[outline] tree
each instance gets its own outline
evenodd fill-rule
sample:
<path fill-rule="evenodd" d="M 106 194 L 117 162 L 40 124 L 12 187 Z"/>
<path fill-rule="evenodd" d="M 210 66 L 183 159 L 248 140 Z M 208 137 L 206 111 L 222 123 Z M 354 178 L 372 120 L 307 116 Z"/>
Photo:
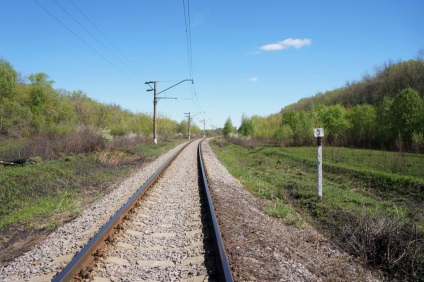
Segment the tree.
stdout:
<path fill-rule="evenodd" d="M 252 136 L 254 132 L 254 123 L 252 118 L 248 118 L 244 113 L 242 116 L 242 121 L 240 126 L 237 132 L 243 136 Z"/>
<path fill-rule="evenodd" d="M 424 131 L 423 121 L 424 121 L 423 115 L 424 109 L 424 102 L 418 93 L 418 92 L 411 88 L 407 88 L 397 95 L 394 99 L 390 109 L 391 123 L 393 132 L 401 137 L 403 141 L 407 144 L 411 144 L 413 132 L 420 132 Z"/>
<path fill-rule="evenodd" d="M 282 125 L 284 129 L 285 134 L 290 134 L 290 136 L 286 136 L 294 142 L 294 144 L 300 146 L 309 144 L 309 140 L 311 140 L 312 124 L 313 120 L 310 112 L 300 111 L 291 111 L 283 114 L 282 119 Z"/>
<path fill-rule="evenodd" d="M 349 114 L 349 118 L 351 126 L 350 130 L 351 134 L 351 138 L 356 146 L 369 146 L 372 141 L 375 137 L 375 133 L 377 125 L 377 114 L 376 109 L 372 106 L 367 104 L 365 105 L 357 105 L 352 108 Z"/>
<path fill-rule="evenodd" d="M 6 98 L 5 97 L 0 105 L 0 135 L 11 137 L 25 137 L 29 136 L 30 130 L 30 125 L 32 117 L 31 111 L 28 107 L 22 106 L 16 102 Z"/>
<path fill-rule="evenodd" d="M 232 132 L 233 134 L 233 128 L 234 128 L 231 120 L 229 116 L 224 125 L 223 133 L 224 137 L 228 137 Z"/>
<path fill-rule="evenodd" d="M 2 98 L 10 97 L 15 93 L 17 85 L 17 74 L 15 70 L 13 68 L 10 63 L 1 58 L 0 59 L 0 102 L 4 99 Z"/>
<path fill-rule="evenodd" d="M 347 112 L 345 108 L 339 104 L 331 106 L 325 106 L 321 112 L 320 111 L 321 116 L 319 118 L 322 122 L 329 142 L 335 144 L 339 141 L 345 141 L 342 136 L 346 133 L 346 130 L 350 127 L 349 122 L 347 118 Z"/>

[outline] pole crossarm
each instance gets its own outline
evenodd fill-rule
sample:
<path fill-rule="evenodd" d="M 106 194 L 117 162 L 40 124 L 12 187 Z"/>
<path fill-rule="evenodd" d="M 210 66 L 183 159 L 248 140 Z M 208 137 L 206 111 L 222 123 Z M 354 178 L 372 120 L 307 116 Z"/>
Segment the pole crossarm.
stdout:
<path fill-rule="evenodd" d="M 157 95 L 158 95 L 170 89 L 171 88 L 172 88 L 186 81 L 192 81 L 190 82 L 194 83 L 193 79 L 187 79 L 183 80 L 163 90 L 157 93 Z"/>
<path fill-rule="evenodd" d="M 153 140 L 154 144 L 157 144 L 157 130 L 156 121 L 157 117 L 156 106 L 159 99 L 176 99 L 178 98 L 170 97 L 157 97 L 157 95 L 158 95 L 169 89 L 178 85 L 186 81 L 192 81 L 192 83 L 194 83 L 193 79 L 185 79 L 171 86 L 164 90 L 157 93 L 157 89 L 156 84 L 157 86 L 157 81 L 149 81 L 144 83 L 149 86 L 152 89 L 148 89 L 145 91 L 154 91 L 153 100 L 154 109 L 153 114 Z M 155 85 L 152 88 L 151 84 Z"/>
<path fill-rule="evenodd" d="M 202 113 L 206 113 L 203 111 L 198 113 L 197 113 L 191 116 L 191 118 L 192 118 L 197 115 Z"/>

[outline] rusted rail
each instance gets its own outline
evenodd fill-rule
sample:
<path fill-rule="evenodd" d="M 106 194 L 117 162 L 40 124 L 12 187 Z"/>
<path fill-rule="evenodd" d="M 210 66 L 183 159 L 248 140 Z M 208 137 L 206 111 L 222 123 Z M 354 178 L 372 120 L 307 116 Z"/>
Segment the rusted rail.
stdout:
<path fill-rule="evenodd" d="M 225 251 L 219 230 L 219 227 L 217 222 L 211 197 L 204 167 L 201 146 L 203 141 L 199 143 L 198 152 L 198 162 L 199 170 L 201 174 L 201 180 L 207 200 L 208 210 L 209 224 L 212 230 L 213 247 L 215 251 L 216 257 L 217 269 L 219 281 L 223 281 L 232 282 L 233 280 Z"/>

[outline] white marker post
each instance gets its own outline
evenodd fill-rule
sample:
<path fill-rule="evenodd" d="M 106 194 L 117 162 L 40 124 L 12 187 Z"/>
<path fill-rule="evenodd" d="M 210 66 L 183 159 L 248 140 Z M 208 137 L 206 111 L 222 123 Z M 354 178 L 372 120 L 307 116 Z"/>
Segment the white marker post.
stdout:
<path fill-rule="evenodd" d="M 318 163 L 317 161 L 318 179 L 318 199 L 320 200 L 322 197 L 322 137 L 324 137 L 324 129 L 322 128 L 315 128 L 314 131 L 314 137 L 318 138 L 317 139 L 317 155 Z"/>

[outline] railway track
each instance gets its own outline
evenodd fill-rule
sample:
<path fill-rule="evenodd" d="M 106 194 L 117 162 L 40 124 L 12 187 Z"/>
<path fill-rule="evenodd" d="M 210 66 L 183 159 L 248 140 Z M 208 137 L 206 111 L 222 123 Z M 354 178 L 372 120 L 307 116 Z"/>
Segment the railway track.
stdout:
<path fill-rule="evenodd" d="M 110 220 L 103 227 L 60 273 L 54 277 L 52 281 L 186 281 L 232 281 L 231 274 L 222 244 L 209 193 L 201 156 L 201 141 L 197 140 L 190 143 L 165 162 Z"/>

